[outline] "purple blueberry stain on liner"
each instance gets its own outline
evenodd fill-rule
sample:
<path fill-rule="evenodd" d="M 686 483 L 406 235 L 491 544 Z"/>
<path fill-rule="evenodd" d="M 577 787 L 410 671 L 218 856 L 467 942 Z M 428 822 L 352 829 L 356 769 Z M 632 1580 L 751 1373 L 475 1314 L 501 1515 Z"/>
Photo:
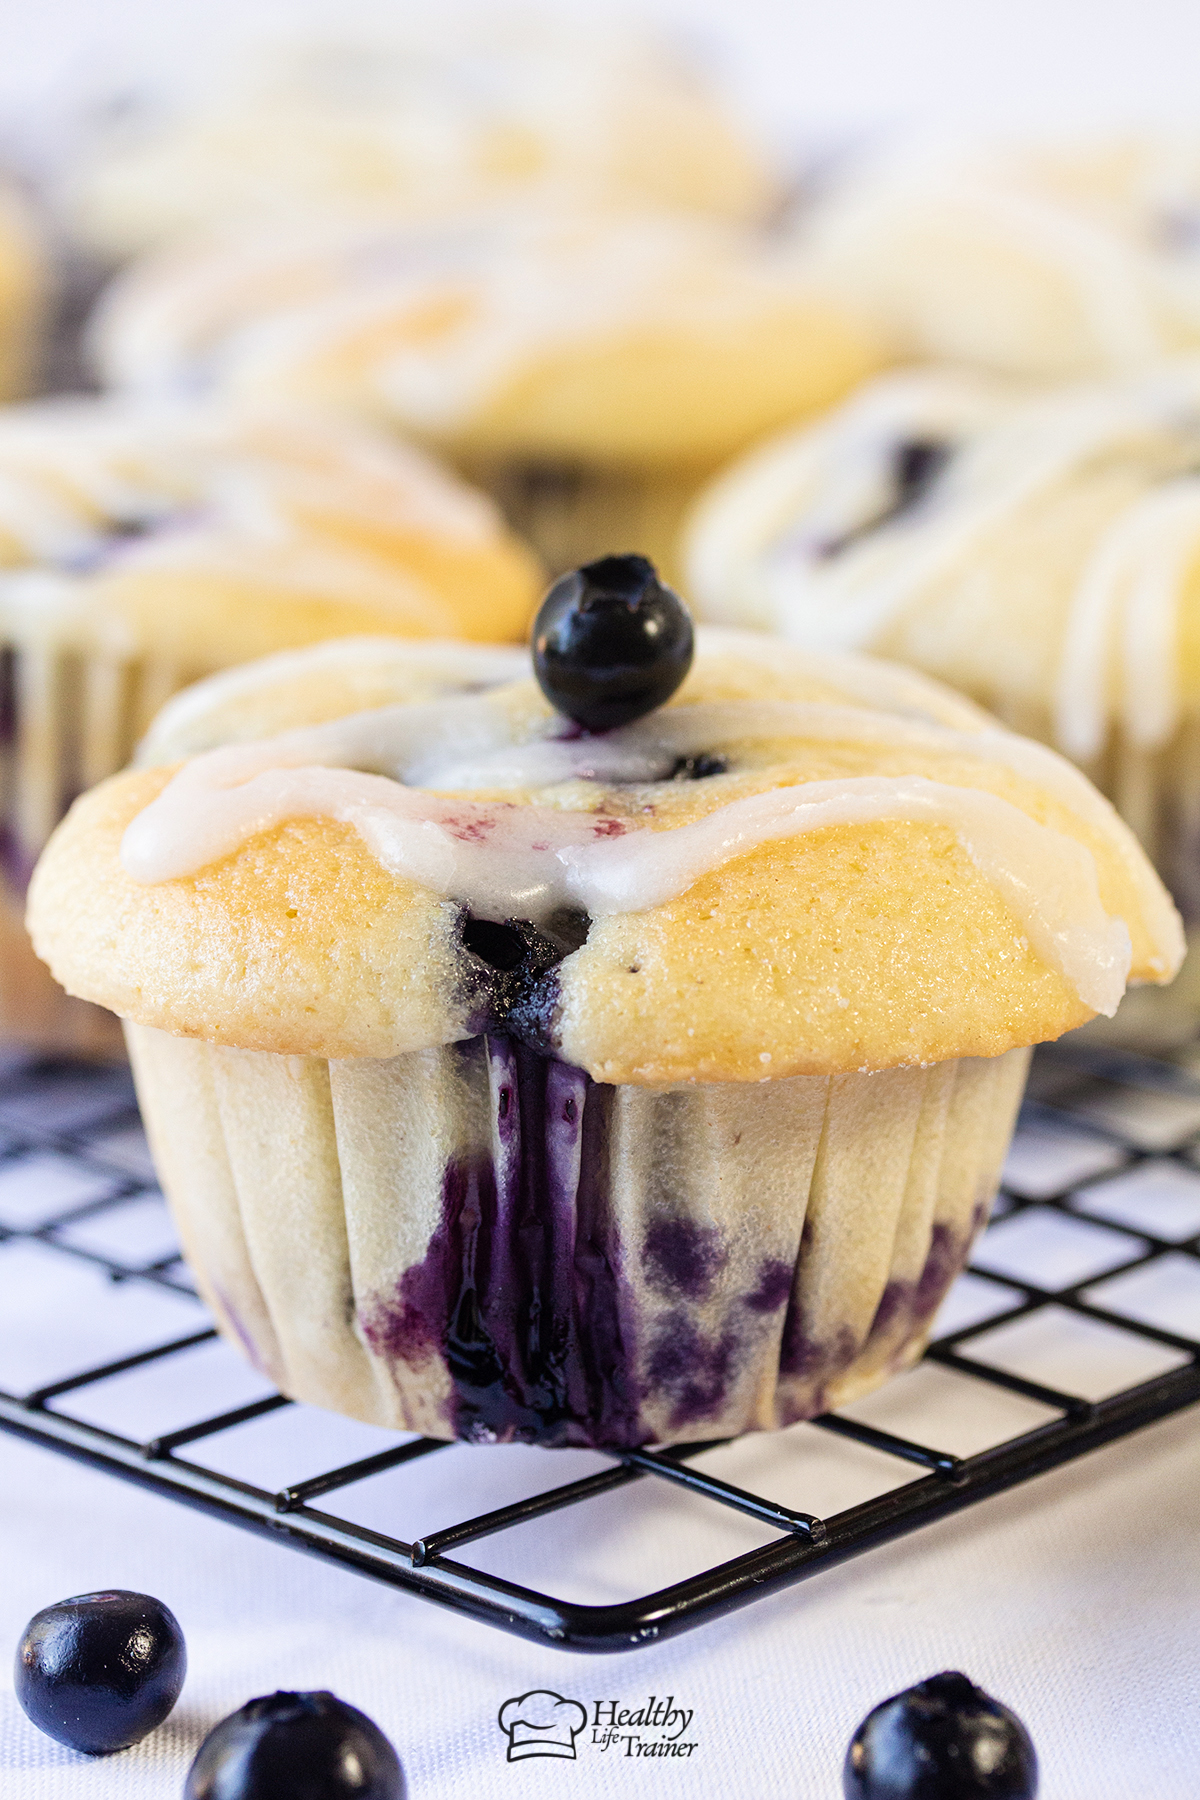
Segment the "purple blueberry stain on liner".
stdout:
<path fill-rule="evenodd" d="M 646 1279 L 652 1289 L 662 1295 L 679 1294 L 689 1300 L 702 1301 L 708 1297 L 715 1281 L 726 1265 L 728 1256 L 718 1227 L 703 1225 L 684 1217 L 658 1219 L 647 1230 L 643 1245 L 646 1267 Z"/>
<path fill-rule="evenodd" d="M 912 1312 L 915 1317 L 923 1318 L 937 1309 L 954 1279 L 964 1264 L 977 1231 L 973 1226 L 963 1237 L 946 1223 L 936 1223 L 932 1229 L 929 1249 L 921 1272 L 914 1286 L 912 1297 Z"/>
<path fill-rule="evenodd" d="M 665 1316 L 659 1323 L 648 1359 L 647 1371 L 651 1387 L 664 1393 L 671 1402 L 670 1427 L 672 1432 L 719 1414 L 723 1408 L 737 1367 L 738 1335 L 728 1327 L 714 1338 L 704 1334 L 682 1308 Z"/>
<path fill-rule="evenodd" d="M 444 1174 L 441 1217 L 421 1262 L 405 1271 L 393 1296 L 378 1303 L 363 1316 L 363 1331 L 376 1354 L 420 1368 L 434 1354 L 443 1356 L 452 1380 L 451 1419 L 456 1435 L 469 1441 L 538 1443 L 555 1446 L 638 1445 L 651 1435 L 639 1422 L 630 1293 L 623 1278 L 621 1248 L 607 1205 L 607 1139 L 612 1090 L 593 1083 L 583 1072 L 541 1056 L 509 1038 L 462 1046 L 464 1056 L 487 1056 L 497 1119 L 505 1113 L 497 1154 L 484 1151 L 452 1160 Z"/>
<path fill-rule="evenodd" d="M 273 1378 L 273 1372 L 265 1363 L 253 1338 L 240 1314 L 231 1303 L 226 1292 L 221 1287 L 212 1286 L 212 1292 L 218 1308 L 226 1324 L 236 1337 L 248 1362 L 262 1374 Z"/>
<path fill-rule="evenodd" d="M 894 1335 L 901 1326 L 906 1333 L 922 1326 L 937 1312 L 954 1280 L 966 1264 L 970 1250 L 988 1209 L 987 1203 L 978 1203 L 973 1210 L 971 1221 L 963 1233 L 943 1221 L 934 1224 L 926 1257 L 920 1273 L 915 1280 L 896 1279 L 889 1282 L 883 1291 L 864 1348 L 872 1347 L 887 1335 Z"/>
<path fill-rule="evenodd" d="M 844 1369 L 860 1351 L 860 1341 L 852 1326 L 843 1323 L 829 1338 L 815 1338 L 805 1331 L 794 1299 L 786 1316 L 780 1350 L 779 1364 L 781 1376 L 813 1381 L 819 1378 L 824 1382 Z"/>
<path fill-rule="evenodd" d="M 757 1284 L 744 1298 L 744 1304 L 752 1311 L 759 1314 L 766 1314 L 774 1312 L 787 1303 L 790 1297 L 795 1275 L 795 1265 L 782 1258 L 768 1258 L 760 1265 Z"/>

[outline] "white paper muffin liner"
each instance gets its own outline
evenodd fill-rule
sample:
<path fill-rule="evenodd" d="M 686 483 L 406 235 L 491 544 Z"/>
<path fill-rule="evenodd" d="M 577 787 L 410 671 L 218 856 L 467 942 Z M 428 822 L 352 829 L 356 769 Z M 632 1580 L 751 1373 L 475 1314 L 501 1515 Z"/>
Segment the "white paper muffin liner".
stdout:
<path fill-rule="evenodd" d="M 583 1072 L 496 1036 L 385 1060 L 326 1061 L 225 1048 L 129 1025 L 130 1052 L 151 1144 L 191 1264 L 224 1332 L 289 1396 L 384 1426 L 473 1441 L 623 1447 L 728 1436 L 806 1419 L 872 1388 L 921 1354 L 942 1296 L 965 1261 L 993 1199 L 1027 1070 L 1028 1052 L 872 1073 L 655 1089 L 595 1085 Z"/>
<path fill-rule="evenodd" d="M 0 640 L 0 767 L 3 771 L 1 821 L 14 874 L 27 876 L 50 834 L 75 796 L 126 765 L 139 738 L 167 699 L 202 672 L 165 659 L 115 653 L 89 645 L 20 640 L 11 636 Z"/>

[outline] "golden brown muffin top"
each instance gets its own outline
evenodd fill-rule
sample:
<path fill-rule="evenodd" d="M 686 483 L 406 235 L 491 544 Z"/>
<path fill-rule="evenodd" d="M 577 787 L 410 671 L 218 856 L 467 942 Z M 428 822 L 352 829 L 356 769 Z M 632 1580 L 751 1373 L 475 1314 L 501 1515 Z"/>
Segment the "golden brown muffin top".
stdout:
<path fill-rule="evenodd" d="M 609 1082 L 752 1080 L 985 1056 L 1052 1037 L 1117 1004 L 1126 979 L 1169 980 L 1182 954 L 1178 917 L 1132 835 L 1085 779 L 1052 752 L 1002 731 L 972 705 L 914 674 L 860 658 L 813 655 L 735 632 L 701 631 L 694 666 L 670 703 L 634 724 L 596 737 L 565 726 L 530 680 L 448 694 L 450 665 L 371 670 L 373 646 L 325 646 L 215 680 L 177 702 L 147 747 L 154 764 L 119 775 L 79 801 L 50 844 L 30 889 L 34 943 L 64 985 L 133 1019 L 183 1035 L 288 1054 L 383 1057 L 505 1029 Z M 391 686 L 395 704 L 331 719 L 330 692 L 349 695 Z M 460 688 L 481 688 L 485 671 L 462 665 Z M 215 737 L 227 746 L 176 761 Z M 282 736 L 245 741 L 275 724 Z"/>

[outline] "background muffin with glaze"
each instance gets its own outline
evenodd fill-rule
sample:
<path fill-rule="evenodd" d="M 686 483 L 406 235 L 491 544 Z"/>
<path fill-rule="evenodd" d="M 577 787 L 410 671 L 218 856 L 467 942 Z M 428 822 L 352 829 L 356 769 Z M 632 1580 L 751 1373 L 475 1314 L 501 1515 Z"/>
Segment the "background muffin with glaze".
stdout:
<path fill-rule="evenodd" d="M 96 366 L 111 386 L 153 395 L 201 388 L 241 398 L 288 399 L 367 416 L 436 447 L 491 491 L 552 566 L 560 569 L 617 544 L 672 548 L 682 508 L 708 473 L 763 431 L 826 406 L 887 360 L 888 348 L 878 332 L 815 283 L 801 254 L 757 228 L 682 212 L 513 204 L 419 223 L 353 216 L 188 241 L 136 266 L 111 287 L 92 323 Z"/>
<path fill-rule="evenodd" d="M 168 695 L 198 676 L 262 653 L 351 630 L 502 640 L 522 635 L 541 583 L 535 560 L 503 527 L 491 504 L 417 452 L 358 427 L 314 420 L 292 409 L 132 405 L 114 399 L 39 402 L 0 413 L 0 678 L 3 682 L 5 895 L 0 1030 L 36 1042 L 85 1048 L 112 1035 L 94 1013 L 67 1008 L 29 951 L 20 922 L 24 884 L 42 846 L 74 796 L 127 761 L 138 738 Z"/>
<path fill-rule="evenodd" d="M 894 146 L 831 182 L 826 198 L 801 225 L 813 255 L 831 287 L 869 312 L 895 339 L 901 355 L 945 360 L 1009 376 L 1058 380 L 1127 372 L 1200 345 L 1200 139 L 1194 131 L 1131 131 L 906 150 Z"/>
<path fill-rule="evenodd" d="M 493 201 L 557 196 L 576 204 L 660 205 L 741 218 L 765 216 L 778 201 L 778 182 L 762 151 L 726 106 L 705 73 L 677 42 L 617 22 L 588 22 L 494 6 L 476 8 L 471 18 L 395 19 L 370 31 L 347 22 L 225 51 L 224 67 L 204 69 L 181 95 L 147 94 L 85 133 L 61 183 L 60 205 L 76 236 L 107 260 L 119 261 L 193 232 L 367 207 L 399 219 L 434 216 Z"/>

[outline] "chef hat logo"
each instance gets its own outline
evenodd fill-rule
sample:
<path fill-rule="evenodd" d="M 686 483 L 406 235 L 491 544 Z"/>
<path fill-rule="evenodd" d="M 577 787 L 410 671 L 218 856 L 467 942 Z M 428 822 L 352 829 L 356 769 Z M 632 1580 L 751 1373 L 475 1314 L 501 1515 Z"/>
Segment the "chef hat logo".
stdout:
<path fill-rule="evenodd" d="M 587 1714 L 582 1704 L 548 1690 L 533 1690 L 503 1703 L 498 1716 L 499 1727 L 509 1739 L 507 1758 L 509 1762 L 542 1756 L 576 1759 L 574 1738 L 586 1725 Z"/>

